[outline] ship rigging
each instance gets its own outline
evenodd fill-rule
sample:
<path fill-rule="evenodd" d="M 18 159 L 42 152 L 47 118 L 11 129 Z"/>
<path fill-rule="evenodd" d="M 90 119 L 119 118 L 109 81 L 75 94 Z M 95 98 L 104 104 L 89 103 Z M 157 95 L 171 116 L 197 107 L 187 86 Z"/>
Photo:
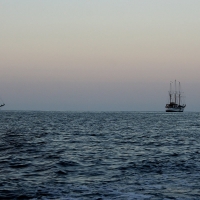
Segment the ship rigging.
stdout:
<path fill-rule="evenodd" d="M 176 84 L 176 80 L 175 79 L 174 86 L 174 90 L 173 92 L 172 85 L 173 82 L 170 82 L 170 86 L 169 97 L 170 101 L 168 105 L 167 103 L 165 107 L 167 113 L 168 112 L 183 112 L 185 107 L 186 107 L 186 104 L 180 104 L 182 103 L 181 100 L 182 97 L 181 92 L 182 94 L 181 90 L 181 86 L 179 81 L 179 88 L 177 92 Z"/>

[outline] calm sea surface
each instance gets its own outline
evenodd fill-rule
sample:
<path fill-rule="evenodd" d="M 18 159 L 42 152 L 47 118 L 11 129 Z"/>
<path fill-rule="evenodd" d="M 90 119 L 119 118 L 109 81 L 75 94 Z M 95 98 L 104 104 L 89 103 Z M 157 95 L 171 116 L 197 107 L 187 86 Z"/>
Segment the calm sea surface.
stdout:
<path fill-rule="evenodd" d="M 133 200 L 131 199 L 145 200 L 149 199 L 156 200 L 167 199 L 187 200 L 200 199 L 200 113 L 185 112 L 181 113 L 149 112 L 26 112 L 0 111 L 0 199 L 38 199 L 85 200 L 89 199 L 96 200 Z"/>

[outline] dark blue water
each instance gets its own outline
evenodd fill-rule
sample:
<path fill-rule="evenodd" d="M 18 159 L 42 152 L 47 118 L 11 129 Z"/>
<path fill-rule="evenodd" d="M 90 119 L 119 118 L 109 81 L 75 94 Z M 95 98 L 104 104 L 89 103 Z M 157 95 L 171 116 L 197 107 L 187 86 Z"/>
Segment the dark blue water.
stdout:
<path fill-rule="evenodd" d="M 0 111 L 0 199 L 41 199 L 82 200 L 92 199 L 97 200 L 107 200 L 111 199 L 120 200 L 144 199 L 161 200 L 175 199 L 179 200 L 200 199 L 200 113 L 194 113 L 186 112 L 182 113 L 148 112 L 102 112 L 96 113 L 82 112 L 26 112 Z"/>

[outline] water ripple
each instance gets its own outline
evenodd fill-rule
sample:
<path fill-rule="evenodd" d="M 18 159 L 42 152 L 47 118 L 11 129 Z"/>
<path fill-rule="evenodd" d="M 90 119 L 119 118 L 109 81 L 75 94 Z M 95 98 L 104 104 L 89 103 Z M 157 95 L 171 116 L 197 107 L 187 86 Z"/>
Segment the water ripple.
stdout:
<path fill-rule="evenodd" d="M 200 195 L 200 140 L 200 113 L 184 113 L 140 112 L 95 112 L 91 113 L 87 112 L 26 112 L 2 111 L 0 114 L 0 163 L 1 167 L 0 172 L 0 199 L 71 199 L 75 200 L 98 199 L 106 200 L 113 199 L 117 200 L 144 199 L 160 200 L 161 199 L 176 199 L 178 200 L 199 199 Z"/>

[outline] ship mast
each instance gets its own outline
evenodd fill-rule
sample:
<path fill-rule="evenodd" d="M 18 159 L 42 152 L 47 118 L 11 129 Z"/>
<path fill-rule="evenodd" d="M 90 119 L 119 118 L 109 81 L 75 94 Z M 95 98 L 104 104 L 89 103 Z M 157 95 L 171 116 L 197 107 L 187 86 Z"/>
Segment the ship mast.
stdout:
<path fill-rule="evenodd" d="M 180 81 L 179 84 L 179 104 L 180 106 L 181 96 L 181 92 L 180 89 L 181 91 L 180 85 Z"/>
<path fill-rule="evenodd" d="M 170 99 L 170 104 L 172 101 L 172 84 L 173 82 L 171 80 L 170 85 L 170 89 L 169 93 Z"/>
<path fill-rule="evenodd" d="M 175 105 L 176 103 L 176 98 L 177 94 L 176 87 L 176 79 L 175 81 L 175 95 L 174 93 L 175 101 Z"/>

